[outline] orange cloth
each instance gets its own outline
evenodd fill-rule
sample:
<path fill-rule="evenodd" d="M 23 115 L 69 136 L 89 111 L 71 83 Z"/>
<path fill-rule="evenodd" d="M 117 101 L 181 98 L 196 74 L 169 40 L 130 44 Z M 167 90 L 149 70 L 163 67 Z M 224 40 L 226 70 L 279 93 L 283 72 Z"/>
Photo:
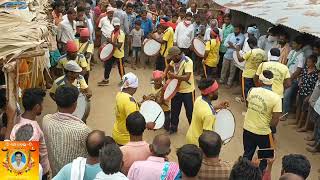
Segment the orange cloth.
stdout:
<path fill-rule="evenodd" d="M 280 49 L 280 53 L 279 62 L 286 65 L 288 60 L 288 55 L 291 50 L 291 48 L 289 44 L 287 43 L 283 48 L 279 47 Z"/>

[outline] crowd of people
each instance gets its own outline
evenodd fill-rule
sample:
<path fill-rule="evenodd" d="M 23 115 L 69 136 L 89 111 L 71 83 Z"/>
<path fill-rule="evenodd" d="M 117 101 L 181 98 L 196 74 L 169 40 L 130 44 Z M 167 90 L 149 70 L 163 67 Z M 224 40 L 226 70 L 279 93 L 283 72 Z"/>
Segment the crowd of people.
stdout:
<path fill-rule="evenodd" d="M 7 125 L 13 112 L 7 110 L 5 91 L 0 91 L 2 118 L 0 125 L 2 139 L 14 141 L 40 141 L 40 164 L 42 168 L 42 179 L 100 180 L 147 180 L 204 179 L 257 180 L 271 180 L 272 167 L 275 157 L 257 160 L 255 156 L 257 149 L 275 149 L 274 139 L 279 121 L 287 121 L 296 127 L 298 132 L 313 131 L 306 139 L 308 152 L 320 152 L 320 39 L 304 34 L 291 38 L 284 26 L 274 26 L 269 28 L 266 35 L 260 35 L 259 25 L 253 24 L 246 26 L 232 23 L 234 18 L 224 10 L 212 11 L 206 2 L 201 8 L 196 2 L 176 1 L 127 1 L 57 0 L 52 3 L 52 15 L 51 19 L 57 30 L 50 47 L 50 73 L 55 81 L 47 81 L 50 87 L 49 94 L 57 106 L 57 112 L 43 116 L 41 127 L 35 119 L 43 112 L 43 102 L 46 92 L 41 89 L 33 88 L 24 90 L 22 96 L 22 104 L 24 111 L 17 116 L 17 122 L 11 130 Z M 90 72 L 97 63 L 96 49 L 107 44 L 113 44 L 112 58 L 103 62 L 104 70 L 101 81 L 96 83 L 100 86 L 110 85 L 110 74 L 114 64 L 118 65 L 120 89 L 115 98 L 115 117 L 108 117 L 116 119 L 110 136 L 99 130 L 92 130 L 80 119 L 73 114 L 76 108 L 79 94 L 83 94 L 89 99 L 93 94 L 89 87 Z M 223 84 L 225 88 L 233 88 L 238 76 L 243 90 L 239 102 L 247 106 L 243 127 L 243 154 L 233 165 L 223 160 L 219 156 L 224 140 L 214 130 L 217 112 L 230 106 L 228 101 L 215 102 L 218 98 L 218 90 Z M 153 86 L 152 91 L 142 99 L 156 101 L 162 108 L 165 114 L 164 130 L 168 133 L 155 136 L 151 144 L 143 140 L 144 130 L 153 130 L 156 122 L 147 122 L 139 111 L 140 105 L 133 96 L 139 86 L 139 79 L 133 72 L 126 73 L 126 63 L 133 70 L 150 66 L 154 69 L 152 74 Z M 307 158 L 300 154 L 290 154 L 282 157 L 281 180 L 292 180 L 307 179 L 310 173 L 311 165 Z M 176 151 L 178 162 L 174 162 L 167 157 L 171 152 L 170 134 L 177 133 L 182 105 L 184 105 L 189 126 L 186 136 L 186 143 Z M 164 82 L 168 79 L 175 79 L 179 80 L 177 93 L 169 100 L 164 100 Z M 144 45 L 150 38 L 161 44 L 160 53 L 150 58 L 143 52 Z M 205 50 L 204 57 L 200 57 L 193 44 L 195 37 L 204 42 Z M 202 95 L 196 98 L 195 94 L 196 84 Z M 200 76 L 201 80 L 195 82 L 195 76 Z"/>

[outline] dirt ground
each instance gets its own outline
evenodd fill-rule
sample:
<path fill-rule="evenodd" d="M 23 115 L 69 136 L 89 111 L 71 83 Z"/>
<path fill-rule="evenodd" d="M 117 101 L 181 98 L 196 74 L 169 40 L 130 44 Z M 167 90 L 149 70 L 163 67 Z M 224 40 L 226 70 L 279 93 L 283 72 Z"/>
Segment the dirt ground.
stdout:
<path fill-rule="evenodd" d="M 114 107 L 116 94 L 119 90 L 118 84 L 120 79 L 117 69 L 113 67 L 110 81 L 110 85 L 105 87 L 98 87 L 97 82 L 101 80 L 103 76 L 103 68 L 100 63 L 94 67 L 94 68 L 90 75 L 89 86 L 93 92 L 93 96 L 91 100 L 91 111 L 87 121 L 88 126 L 93 129 L 97 129 L 105 131 L 107 135 L 111 135 L 112 130 L 115 119 Z M 320 156 L 311 154 L 305 150 L 306 145 L 303 139 L 308 133 L 297 133 L 292 127 L 287 125 L 287 123 L 280 122 L 278 128 L 278 132 L 276 136 L 277 143 L 276 160 L 273 166 L 272 176 L 274 180 L 278 179 L 280 177 L 281 165 L 281 159 L 284 155 L 292 153 L 304 154 L 310 161 L 312 165 L 311 173 L 308 179 L 313 180 L 320 179 L 319 174 L 317 171 L 320 167 Z M 226 89 L 221 87 L 219 91 L 219 100 L 230 100 L 230 109 L 233 113 L 236 120 L 236 130 L 235 135 L 229 143 L 223 146 L 221 153 L 221 159 L 228 161 L 232 163 L 243 153 L 242 138 L 242 129 L 244 116 L 245 106 L 238 103 L 234 100 L 236 96 L 234 92 L 238 88 Z M 169 157 L 171 161 L 177 161 L 177 158 L 175 154 L 176 149 L 182 146 L 185 142 L 185 137 L 188 127 L 188 123 L 185 114 L 184 107 L 180 115 L 180 122 L 178 132 L 177 134 L 171 135 L 171 147 L 172 151 Z M 125 72 L 134 72 L 139 78 L 139 87 L 136 94 L 134 96 L 137 101 L 141 101 L 143 95 L 149 94 L 151 87 L 150 81 L 152 70 L 150 69 L 143 69 L 133 70 L 127 66 Z M 52 113 L 56 111 L 56 107 L 52 100 L 47 96 L 44 103 L 44 110 L 43 114 Z M 156 134 L 165 133 L 165 130 L 151 131 L 147 130 L 144 135 L 145 140 L 150 143 L 155 135 Z M 196 96 L 201 95 L 197 89 Z"/>

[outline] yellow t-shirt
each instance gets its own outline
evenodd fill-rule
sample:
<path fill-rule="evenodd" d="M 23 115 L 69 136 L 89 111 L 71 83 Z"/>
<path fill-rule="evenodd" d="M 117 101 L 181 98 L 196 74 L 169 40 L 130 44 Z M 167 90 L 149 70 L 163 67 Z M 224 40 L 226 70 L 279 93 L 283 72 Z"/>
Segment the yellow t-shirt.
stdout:
<path fill-rule="evenodd" d="M 192 120 L 189 128 L 186 135 L 186 142 L 189 144 L 193 144 L 198 145 L 198 139 L 205 129 L 206 130 L 212 131 L 213 130 L 213 126 L 215 122 L 216 118 L 214 114 L 212 105 L 211 105 L 200 96 L 196 100 L 194 104 L 194 108 L 192 116 Z"/>
<path fill-rule="evenodd" d="M 282 102 L 280 96 L 274 92 L 270 90 L 266 89 L 262 87 L 257 87 L 259 88 L 252 88 L 249 92 L 247 100 L 248 102 L 248 108 L 245 116 L 244 125 L 244 129 L 258 135 L 267 135 L 271 133 L 270 124 L 270 123 L 272 119 L 272 113 L 275 112 L 282 112 Z"/>
<path fill-rule="evenodd" d="M 219 62 L 219 56 L 220 42 L 217 42 L 216 39 L 211 39 L 211 40 L 206 42 L 206 44 L 205 51 L 209 51 L 208 57 L 206 58 L 205 63 L 207 66 L 212 67 L 217 67 L 217 65 Z"/>
<path fill-rule="evenodd" d="M 259 75 L 265 70 L 268 70 L 272 72 L 274 76 L 273 81 L 272 87 L 272 91 L 273 91 L 278 94 L 281 98 L 283 98 L 284 88 L 283 84 L 285 79 L 291 78 L 290 77 L 290 75 L 289 70 L 287 66 L 281 63 L 273 61 L 268 61 L 270 62 L 264 62 L 260 64 L 257 70 L 256 75 L 260 76 Z"/>
<path fill-rule="evenodd" d="M 124 49 L 125 35 L 123 31 L 121 30 L 120 29 L 120 33 L 117 39 L 118 44 L 119 43 L 122 43 L 122 45 L 120 49 L 119 48 L 115 48 L 113 55 L 114 57 L 119 59 L 124 57 Z M 114 38 L 114 33 L 112 33 L 111 38 L 113 41 L 116 41 L 114 40 L 113 40 L 115 37 Z"/>
<path fill-rule="evenodd" d="M 78 53 L 79 53 L 85 56 L 85 59 L 86 57 L 86 53 L 89 53 L 93 55 L 94 48 L 94 44 L 93 43 L 88 41 L 84 43 L 81 43 L 79 39 L 75 39 L 74 41 L 76 44 L 78 49 Z M 91 70 L 90 67 L 90 65 L 89 65 L 88 65 L 87 69 L 88 71 Z M 88 63 L 90 62 L 86 59 L 87 63 L 90 64 Z"/>
<path fill-rule="evenodd" d="M 83 69 L 88 71 L 90 70 L 90 66 L 88 64 L 84 55 L 79 53 L 78 53 L 76 58 L 75 60 L 79 66 L 83 68 Z M 65 65 L 69 60 L 68 60 L 66 55 L 64 55 L 60 57 L 58 61 L 57 68 L 63 69 Z"/>
<path fill-rule="evenodd" d="M 51 93 L 55 94 L 56 91 L 59 86 L 66 84 L 67 80 L 65 76 L 66 75 L 64 75 L 60 77 L 55 80 L 50 90 L 48 91 Z M 79 78 L 75 80 L 72 84 L 73 85 L 81 89 L 83 89 L 83 90 L 88 88 L 88 86 L 83 76 L 81 75 L 79 75 Z"/>
<path fill-rule="evenodd" d="M 160 53 L 163 57 L 167 57 L 168 53 L 168 51 L 172 46 L 173 48 L 174 42 L 174 31 L 172 27 L 168 27 L 165 31 L 163 35 L 163 40 L 167 42 L 161 45 Z"/>
<path fill-rule="evenodd" d="M 188 81 L 182 81 L 180 84 L 178 92 L 181 93 L 189 93 L 194 91 L 195 89 L 194 81 L 193 68 L 193 62 L 189 57 L 185 56 L 183 56 L 184 60 L 180 62 L 179 69 L 176 69 L 175 72 L 175 74 L 180 75 L 180 76 L 190 72 L 191 74 L 191 75 Z M 175 64 L 172 60 L 170 63 L 170 67 L 171 66 L 175 69 Z"/>
<path fill-rule="evenodd" d="M 246 63 L 245 66 L 242 76 L 246 78 L 252 78 L 254 77 L 258 67 L 262 61 L 267 61 L 267 56 L 264 50 L 258 48 L 256 49 L 252 49 L 252 50 L 245 53 L 243 57 Z"/>
<path fill-rule="evenodd" d="M 160 105 L 164 112 L 166 112 L 170 111 L 170 101 L 166 100 L 168 101 L 163 101 L 162 105 L 161 103 Z M 156 89 L 155 89 L 153 86 L 152 90 L 152 94 L 157 95 L 161 92 L 158 92 L 162 90 L 162 88 Z"/>
<path fill-rule="evenodd" d="M 116 120 L 113 128 L 112 135 L 117 144 L 123 145 L 127 144 L 130 140 L 130 136 L 128 130 L 127 132 L 126 124 L 126 120 L 128 116 L 132 113 L 136 111 L 139 111 L 139 107 L 134 98 L 129 94 L 123 92 L 119 92 L 116 96 L 116 106 L 115 108 Z"/>

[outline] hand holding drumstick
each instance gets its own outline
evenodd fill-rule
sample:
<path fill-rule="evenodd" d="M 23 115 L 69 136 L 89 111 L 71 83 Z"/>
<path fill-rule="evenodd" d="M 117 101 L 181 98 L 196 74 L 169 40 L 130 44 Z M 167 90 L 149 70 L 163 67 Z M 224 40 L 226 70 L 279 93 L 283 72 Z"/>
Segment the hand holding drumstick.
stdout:
<path fill-rule="evenodd" d="M 218 104 L 213 107 L 218 110 L 219 109 L 224 109 L 228 108 L 230 104 L 229 101 L 223 101 Z"/>

